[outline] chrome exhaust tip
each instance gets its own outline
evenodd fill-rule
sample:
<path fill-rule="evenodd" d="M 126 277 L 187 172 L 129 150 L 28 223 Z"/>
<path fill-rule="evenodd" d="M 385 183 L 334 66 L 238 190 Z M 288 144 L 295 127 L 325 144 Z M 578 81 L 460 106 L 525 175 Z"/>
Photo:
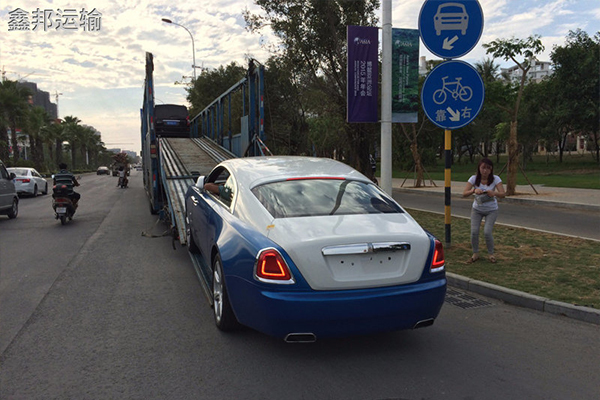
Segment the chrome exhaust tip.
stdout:
<path fill-rule="evenodd" d="M 432 318 L 430 319 L 422 320 L 418 322 L 414 325 L 413 329 L 416 329 L 426 327 L 433 325 L 434 321 L 434 319 Z"/>
<path fill-rule="evenodd" d="M 289 333 L 283 340 L 287 343 L 312 343 L 316 342 L 316 335 L 312 333 Z"/>

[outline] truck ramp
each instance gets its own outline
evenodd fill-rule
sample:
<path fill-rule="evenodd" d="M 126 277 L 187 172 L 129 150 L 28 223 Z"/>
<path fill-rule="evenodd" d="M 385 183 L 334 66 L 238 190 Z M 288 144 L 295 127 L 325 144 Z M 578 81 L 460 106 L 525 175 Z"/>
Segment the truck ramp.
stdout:
<path fill-rule="evenodd" d="M 207 175 L 218 163 L 236 156 L 211 140 L 205 137 L 201 138 L 159 138 L 159 155 L 162 167 L 161 172 L 165 190 L 165 195 L 168 205 L 167 211 L 173 228 L 177 232 L 178 240 L 182 245 L 186 245 L 185 220 L 185 195 L 189 187 L 195 184 L 198 176 Z"/>

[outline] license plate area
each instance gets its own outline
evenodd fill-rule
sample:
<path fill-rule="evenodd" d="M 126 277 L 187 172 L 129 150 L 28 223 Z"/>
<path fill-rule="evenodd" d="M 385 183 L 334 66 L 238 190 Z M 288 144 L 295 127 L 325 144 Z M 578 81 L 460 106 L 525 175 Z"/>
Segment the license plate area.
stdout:
<path fill-rule="evenodd" d="M 334 255 L 325 257 L 328 266 L 332 274 L 333 278 L 337 281 L 349 281 L 393 278 L 397 278 L 404 275 L 408 259 L 410 252 L 393 252 L 371 253 L 356 255 Z"/>
<path fill-rule="evenodd" d="M 56 213 L 59 214 L 65 214 L 67 211 L 66 207 L 57 207 L 56 209 Z"/>

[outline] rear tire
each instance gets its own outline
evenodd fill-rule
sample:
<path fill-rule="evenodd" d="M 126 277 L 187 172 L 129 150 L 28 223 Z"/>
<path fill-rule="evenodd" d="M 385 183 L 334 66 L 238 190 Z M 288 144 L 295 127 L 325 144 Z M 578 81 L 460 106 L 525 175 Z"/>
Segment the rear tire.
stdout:
<path fill-rule="evenodd" d="M 45 188 L 43 192 L 40 193 L 43 195 L 49 194 L 48 193 L 48 185 L 46 182 L 45 187 Z"/>
<path fill-rule="evenodd" d="M 60 217 L 61 225 L 65 225 L 67 221 L 67 217 L 65 215 L 61 215 Z"/>
<path fill-rule="evenodd" d="M 37 197 L 38 192 L 38 188 L 37 184 L 35 185 L 34 186 L 33 197 Z"/>
<path fill-rule="evenodd" d="M 213 281 L 212 285 L 213 299 L 213 313 L 216 326 L 219 330 L 227 332 L 238 329 L 240 325 L 233 311 L 229 300 L 222 267 L 222 262 L 218 254 L 213 262 Z"/>
<path fill-rule="evenodd" d="M 7 214 L 9 219 L 13 219 L 17 217 L 18 213 L 18 201 L 15 199 L 13 199 L 13 203 L 11 208 L 8 212 Z"/>

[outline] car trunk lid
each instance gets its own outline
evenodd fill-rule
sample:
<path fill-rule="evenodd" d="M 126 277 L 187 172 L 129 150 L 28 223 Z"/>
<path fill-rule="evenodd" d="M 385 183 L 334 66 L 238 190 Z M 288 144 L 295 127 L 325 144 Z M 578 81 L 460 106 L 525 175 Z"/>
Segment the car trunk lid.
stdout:
<path fill-rule="evenodd" d="M 307 217 L 276 219 L 269 230 L 268 237 L 285 249 L 311 287 L 316 290 L 336 290 L 365 288 L 413 283 L 419 279 L 425 266 L 430 248 L 430 239 L 420 226 L 406 213 L 378 214 Z"/>

